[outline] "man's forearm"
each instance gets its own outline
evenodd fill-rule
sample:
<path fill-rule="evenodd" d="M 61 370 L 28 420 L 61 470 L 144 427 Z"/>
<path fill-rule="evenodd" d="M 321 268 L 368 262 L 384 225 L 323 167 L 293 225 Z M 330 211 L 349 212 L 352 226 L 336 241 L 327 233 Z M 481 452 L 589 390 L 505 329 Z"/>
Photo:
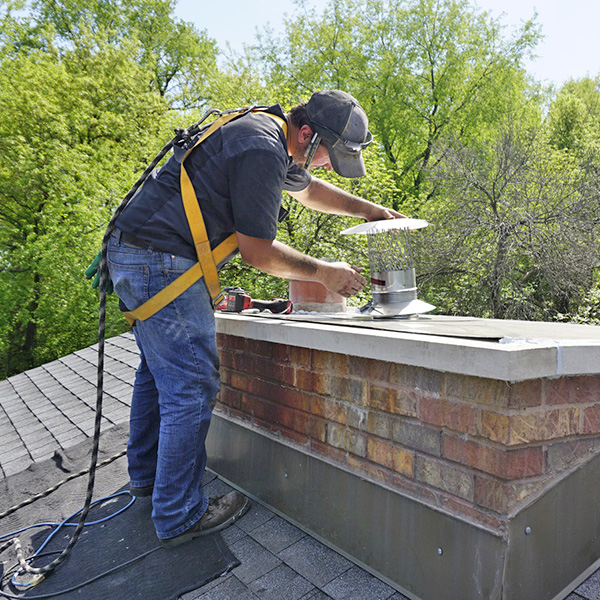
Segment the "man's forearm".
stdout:
<path fill-rule="evenodd" d="M 398 218 L 404 216 L 394 211 L 386 208 L 354 195 L 334 185 L 314 177 L 308 187 L 300 192 L 290 192 L 292 196 L 302 204 L 312 209 L 327 213 L 363 218 L 369 221 L 390 218 Z"/>
<path fill-rule="evenodd" d="M 246 238 L 238 233 L 238 239 L 243 260 L 262 271 L 280 278 L 304 280 L 316 280 L 320 261 L 277 241 L 260 240 L 260 242 L 254 238 Z"/>
<path fill-rule="evenodd" d="M 357 269 L 343 262 L 329 263 L 303 254 L 279 242 L 250 237 L 237 232 L 238 243 L 243 261 L 262 271 L 281 278 L 290 279 L 316 281 L 321 283 L 329 289 L 347 297 L 358 292 L 367 282 Z"/>

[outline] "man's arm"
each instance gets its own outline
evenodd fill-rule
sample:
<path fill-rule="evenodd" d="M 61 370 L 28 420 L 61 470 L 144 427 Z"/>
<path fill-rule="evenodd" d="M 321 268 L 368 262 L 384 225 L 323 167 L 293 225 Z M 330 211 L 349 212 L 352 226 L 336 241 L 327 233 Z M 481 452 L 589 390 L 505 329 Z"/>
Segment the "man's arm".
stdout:
<path fill-rule="evenodd" d="M 362 289 L 366 283 L 366 279 L 360 274 L 359 270 L 344 262 L 328 263 L 303 254 L 277 241 L 251 237 L 237 232 L 238 244 L 241 256 L 244 262 L 262 271 L 278 277 L 289 279 L 315 281 L 319 282 L 329 289 L 345 297 L 350 297 Z"/>
<path fill-rule="evenodd" d="M 368 221 L 372 221 L 405 217 L 401 213 L 379 205 L 353 195 L 330 183 L 313 177 L 310 183 L 304 190 L 288 193 L 306 207 L 322 212 L 363 218 Z"/>

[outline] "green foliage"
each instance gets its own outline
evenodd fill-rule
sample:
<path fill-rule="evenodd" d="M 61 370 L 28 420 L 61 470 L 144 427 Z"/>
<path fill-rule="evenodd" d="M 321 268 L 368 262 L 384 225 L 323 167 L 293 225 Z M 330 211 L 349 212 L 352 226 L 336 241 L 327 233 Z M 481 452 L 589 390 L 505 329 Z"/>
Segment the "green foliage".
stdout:
<path fill-rule="evenodd" d="M 0 165 L 0 360 L 3 374 L 7 375 L 51 359 L 94 341 L 97 324 L 97 298 L 81 275 L 97 251 L 103 232 L 111 213 L 165 133 L 162 122 L 166 107 L 160 96 L 147 85 L 152 74 L 136 61 L 137 50 L 127 43 L 117 48 L 99 36 L 86 35 L 68 51 L 30 49 L 26 52 L 7 51 L 0 65 L 0 149 L 8 159 Z M 111 316 L 108 325 L 108 333 L 124 329 L 121 323 Z"/>
<path fill-rule="evenodd" d="M 420 273 L 431 300 L 445 312 L 502 318 L 549 319 L 574 310 L 593 281 L 593 274 L 598 262 L 597 239 L 598 233 L 597 216 L 598 187 L 593 164 L 579 161 L 575 156 L 548 148 L 541 129 L 527 131 L 510 120 L 499 134 L 493 146 L 481 145 L 464 146 L 453 141 L 440 149 L 441 156 L 431 174 L 445 200 L 429 204 L 424 216 L 437 220 L 437 224 L 423 236 Z"/>
<path fill-rule="evenodd" d="M 213 39 L 173 16 L 174 0 L 0 0 L 0 147 L 6 160 L 0 166 L 0 377 L 17 372 L 95 342 L 97 331 L 97 298 L 82 273 L 97 252 L 108 220 L 123 196 L 173 131 L 198 120 L 205 109 L 280 102 L 287 110 L 319 88 L 343 88 L 357 97 L 368 113 L 375 141 L 365 153 L 368 176 L 351 181 L 327 172 L 314 174 L 362 197 L 430 221 L 431 227 L 414 233 L 420 297 L 437 305 L 439 313 L 598 322 L 597 264 L 600 164 L 600 84 L 598 78 L 569 82 L 552 97 L 526 75 L 522 66 L 541 36 L 535 17 L 511 32 L 466 0 L 331 0 L 321 15 L 300 0 L 280 39 L 267 32 L 239 56 L 221 57 Z M 343 260 L 368 270 L 365 237 L 339 235 L 357 221 L 310 211 L 283 194 L 290 216 L 280 226 L 277 239 L 313 256 Z M 236 259 L 222 273 L 222 285 L 241 286 L 258 299 L 288 296 L 287 282 L 261 274 Z M 108 335 L 128 328 L 110 297 Z M 367 289 L 351 302 L 359 306 L 371 297 Z"/>
<path fill-rule="evenodd" d="M 375 138 L 393 174 L 397 188 L 390 204 L 396 209 L 416 209 L 436 192 L 426 179 L 426 172 L 431 164 L 433 147 L 442 136 L 452 136 L 462 140 L 482 139 L 500 122 L 507 109 L 519 102 L 527 86 L 521 64 L 537 42 L 539 33 L 534 21 L 528 21 L 510 41 L 503 38 L 501 26 L 472 7 L 467 1 L 405 0 L 336 0 L 329 3 L 322 16 L 300 4 L 305 13 L 288 21 L 285 38 L 281 41 L 264 41 L 258 49 L 267 70 L 269 84 L 280 94 L 291 100 L 303 99 L 318 88 L 344 88 L 356 96 L 367 112 Z"/>
<path fill-rule="evenodd" d="M 580 155 L 593 151 L 598 152 L 600 148 L 600 77 L 595 79 L 585 78 L 578 81 L 570 81 L 561 88 L 551 105 L 547 121 L 549 141 L 551 145 L 561 150 L 573 151 Z"/>

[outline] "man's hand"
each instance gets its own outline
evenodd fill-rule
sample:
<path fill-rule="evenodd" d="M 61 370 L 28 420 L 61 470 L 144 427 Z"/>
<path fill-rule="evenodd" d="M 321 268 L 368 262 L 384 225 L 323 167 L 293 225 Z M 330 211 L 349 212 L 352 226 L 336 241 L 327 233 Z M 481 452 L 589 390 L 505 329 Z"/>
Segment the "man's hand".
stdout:
<path fill-rule="evenodd" d="M 319 261 L 319 265 L 317 273 L 318 281 L 330 290 L 347 298 L 356 294 L 364 287 L 367 281 L 360 273 L 362 269 L 354 267 L 344 262 L 339 262 L 331 263 Z"/>
<path fill-rule="evenodd" d="M 392 209 L 388 208 L 378 205 L 373 204 L 370 212 L 367 218 L 368 221 L 389 220 L 389 219 L 406 218 L 406 216 Z"/>

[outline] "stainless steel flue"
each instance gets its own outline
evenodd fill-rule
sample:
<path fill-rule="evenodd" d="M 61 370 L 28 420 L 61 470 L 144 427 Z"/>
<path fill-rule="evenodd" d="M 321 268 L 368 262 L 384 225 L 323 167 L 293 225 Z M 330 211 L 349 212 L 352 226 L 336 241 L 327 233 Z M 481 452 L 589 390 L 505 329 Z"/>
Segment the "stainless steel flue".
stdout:
<path fill-rule="evenodd" d="M 427 221 L 415 219 L 395 219 L 360 224 L 341 233 L 346 234 L 367 234 L 373 303 L 371 314 L 375 317 L 384 317 L 407 316 L 428 312 L 436 307 L 417 299 L 416 277 L 410 240 L 412 231 L 427 226 Z"/>

